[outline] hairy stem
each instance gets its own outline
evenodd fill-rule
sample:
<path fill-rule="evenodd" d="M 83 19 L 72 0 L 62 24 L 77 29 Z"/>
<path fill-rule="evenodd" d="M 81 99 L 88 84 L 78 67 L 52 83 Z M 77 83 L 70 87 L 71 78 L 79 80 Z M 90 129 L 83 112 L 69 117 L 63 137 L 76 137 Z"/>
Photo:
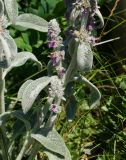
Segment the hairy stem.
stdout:
<path fill-rule="evenodd" d="M 0 113 L 4 113 L 5 111 L 5 105 L 4 96 L 5 84 L 5 80 L 2 78 L 3 70 L 4 69 L 0 68 Z"/>
<path fill-rule="evenodd" d="M 0 68 L 0 114 L 4 113 L 5 111 L 5 103 L 4 96 L 5 84 L 5 80 L 3 78 L 3 70 L 4 69 Z M 6 131 L 4 127 L 5 126 L 1 126 L 0 131 L 0 138 L 1 144 L 2 154 L 3 160 L 5 159 L 8 160 L 8 156 L 6 139 Z M 1 57 L 0 55 L 0 59 L 1 61 Z"/>

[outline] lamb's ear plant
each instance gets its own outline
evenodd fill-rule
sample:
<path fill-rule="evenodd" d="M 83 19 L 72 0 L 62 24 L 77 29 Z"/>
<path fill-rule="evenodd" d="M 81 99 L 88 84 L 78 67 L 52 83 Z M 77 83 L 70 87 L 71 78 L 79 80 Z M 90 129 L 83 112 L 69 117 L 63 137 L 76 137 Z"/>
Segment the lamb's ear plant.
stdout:
<path fill-rule="evenodd" d="M 43 32 L 47 32 L 48 30 L 48 26 L 47 28 L 48 24 L 47 21 L 42 18 L 37 16 L 30 13 L 20 14 L 18 12 L 18 2 L 17 4 L 16 0 L 4 0 L 6 11 L 9 21 L 9 24 L 11 24 L 15 26 L 18 26 L 23 27 L 27 29 L 28 29 L 28 28 L 37 30 Z"/>
<path fill-rule="evenodd" d="M 30 127 L 30 123 L 26 120 L 25 120 L 24 116 L 21 111 L 12 111 L 10 108 L 7 112 L 6 108 L 5 104 L 6 104 L 4 96 L 5 90 L 5 78 L 8 72 L 10 72 L 14 67 L 18 67 L 23 65 L 27 62 L 25 61 L 31 60 L 35 62 L 38 66 L 38 67 L 40 71 L 42 66 L 41 64 L 33 54 L 29 52 L 22 52 L 18 53 L 16 44 L 13 38 L 11 37 L 7 28 L 10 25 L 16 26 L 16 25 L 27 28 L 34 29 L 38 30 L 42 32 L 47 32 L 48 28 L 48 24 L 47 21 L 37 16 L 30 14 L 23 14 L 18 16 L 18 5 L 16 1 L 17 0 L 11 0 L 7 1 L 7 0 L 4 1 L 0 0 L 0 114 L 1 112 L 0 119 L 0 148 L 1 146 L 0 154 L 0 159 L 6 160 L 11 159 L 16 159 L 16 155 L 12 155 L 13 147 L 13 143 L 15 139 L 16 135 L 13 135 L 13 137 L 9 141 L 5 126 L 8 119 L 14 117 L 24 122 L 29 133 Z M 21 18 L 23 17 L 24 19 Z"/>
<path fill-rule="evenodd" d="M 98 38 L 93 37 L 97 28 L 103 27 L 104 23 L 102 16 L 100 13 L 96 0 L 75 0 L 74 2 L 71 0 L 65 1 L 67 9 L 66 16 L 68 23 L 68 28 L 66 34 L 66 41 L 60 35 L 61 30 L 57 21 L 53 19 L 48 23 L 41 18 L 31 14 L 24 14 L 18 15 L 18 6 L 15 0 L 0 0 L 0 6 L 1 10 L 0 15 L 3 23 L 1 24 L 0 43 L 1 54 L 0 55 L 0 102 L 1 113 L 0 117 L 1 147 L 1 156 L 3 160 L 14 160 L 12 159 L 21 160 L 25 156 L 29 160 L 33 160 L 39 151 L 43 152 L 48 156 L 49 160 L 71 160 L 71 155 L 64 142 L 64 141 L 55 128 L 55 122 L 59 113 L 62 112 L 61 102 L 66 103 L 66 114 L 69 121 L 73 120 L 77 105 L 76 98 L 73 93 L 74 84 L 77 82 L 83 83 L 89 87 L 91 91 L 91 98 L 90 109 L 92 109 L 100 102 L 101 95 L 98 89 L 87 79 L 83 75 L 87 72 L 91 71 L 93 63 L 93 53 L 92 48 Z M 28 80 L 20 87 L 17 98 L 21 102 L 22 110 L 11 110 L 6 111 L 5 108 L 4 92 L 5 88 L 5 80 L 6 74 L 14 67 L 22 66 L 27 60 L 31 59 L 36 62 L 39 68 L 41 68 L 41 64 L 33 54 L 28 52 L 23 52 L 17 53 L 17 48 L 13 39 L 6 30 L 6 27 L 11 24 L 17 26 L 34 29 L 44 32 L 48 32 L 48 46 L 53 49 L 49 56 L 50 60 L 47 66 L 48 75 L 39 78 L 35 80 Z M 6 136 L 6 131 L 5 126 L 8 120 L 13 117 L 16 118 L 13 127 L 13 132 Z M 5 6 L 8 19 L 5 24 L 6 19 L 4 15 L 4 4 Z M 15 142 L 18 138 L 19 143 L 18 147 Z M 97 16 L 98 22 L 95 21 Z"/>

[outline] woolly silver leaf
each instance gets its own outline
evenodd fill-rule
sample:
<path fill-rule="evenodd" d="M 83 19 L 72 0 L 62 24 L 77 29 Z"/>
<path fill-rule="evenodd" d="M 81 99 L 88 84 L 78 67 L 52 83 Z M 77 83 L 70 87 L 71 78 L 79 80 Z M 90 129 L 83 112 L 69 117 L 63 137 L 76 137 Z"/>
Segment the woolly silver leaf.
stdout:
<path fill-rule="evenodd" d="M 16 0 L 4 0 L 6 9 L 6 11 L 10 20 L 12 24 L 15 24 L 16 20 L 18 16 L 18 4 Z"/>
<path fill-rule="evenodd" d="M 30 83 L 25 89 L 22 96 L 22 102 L 21 100 L 22 104 L 22 108 L 24 113 L 27 113 L 30 109 L 35 101 L 40 92 L 50 83 L 51 79 L 50 77 L 43 77 L 38 79 L 37 79 Z"/>
<path fill-rule="evenodd" d="M 61 155 L 65 157 L 63 158 L 66 160 L 71 160 L 71 156 L 70 153 L 67 148 L 64 142 L 64 141 L 57 131 L 54 128 L 52 131 L 48 131 L 50 132 L 46 135 L 47 130 L 45 129 L 41 129 L 41 134 L 40 132 L 35 134 L 31 134 L 32 139 L 33 138 L 43 145 L 44 147 L 53 152 Z"/>
<path fill-rule="evenodd" d="M 84 43 L 80 43 L 78 47 L 77 54 L 77 66 L 79 70 L 79 71 L 83 71 L 87 72 L 91 70 L 93 62 L 93 54 L 89 43 L 83 42 Z"/>
<path fill-rule="evenodd" d="M 5 69 L 3 73 L 3 78 L 5 78 L 5 77 L 9 71 L 11 71 L 13 68 L 18 67 L 23 65 L 29 60 L 31 60 L 35 62 L 35 64 L 36 62 L 40 70 L 42 66 L 41 64 L 33 54 L 29 52 L 20 52 L 18 53 L 17 53 L 13 61 L 12 61 L 10 66 L 8 67 L 10 68 Z"/>
<path fill-rule="evenodd" d="M 37 30 L 41 32 L 47 32 L 48 30 L 48 22 L 42 18 L 32 14 L 22 14 L 17 17 L 16 25 L 27 28 L 28 30 L 28 28 Z"/>
<path fill-rule="evenodd" d="M 23 93 L 26 87 L 32 82 L 34 81 L 32 80 L 28 80 L 24 83 L 23 84 L 20 88 L 18 92 L 18 93 L 17 97 L 19 101 L 20 99 L 21 101 Z"/>

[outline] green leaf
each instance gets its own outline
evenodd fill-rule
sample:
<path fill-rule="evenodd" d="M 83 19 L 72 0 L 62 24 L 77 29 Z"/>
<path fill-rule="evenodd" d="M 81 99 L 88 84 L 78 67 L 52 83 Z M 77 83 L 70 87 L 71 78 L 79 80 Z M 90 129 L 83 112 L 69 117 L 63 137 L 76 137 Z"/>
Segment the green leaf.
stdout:
<path fill-rule="evenodd" d="M 98 0 L 98 3 L 100 6 L 104 4 L 105 2 L 105 0 Z"/>
<path fill-rule="evenodd" d="M 29 44 L 29 34 L 26 32 L 22 33 L 21 34 L 23 39 L 26 44 Z"/>
<path fill-rule="evenodd" d="M 47 3 L 49 8 L 50 13 L 52 13 L 54 10 L 56 6 L 60 1 L 61 3 L 61 0 L 46 0 Z M 61 7 L 62 7 L 62 6 L 61 5 Z"/>
<path fill-rule="evenodd" d="M 19 47 L 22 51 L 23 50 L 27 51 L 32 52 L 32 48 L 30 44 L 25 42 L 24 37 L 19 37 L 15 38 L 15 39 L 18 49 Z"/>
<path fill-rule="evenodd" d="M 41 128 L 41 132 L 35 134 L 31 134 L 31 137 L 38 141 L 40 143 L 46 148 L 51 151 L 57 154 L 64 156 L 64 159 L 67 160 L 71 160 L 71 156 L 64 142 L 64 141 L 57 131 L 53 129 L 51 132 L 50 130 L 47 134 L 47 130 L 43 128 L 42 130 Z"/>
<path fill-rule="evenodd" d="M 80 71 L 84 71 L 87 72 L 91 70 L 93 61 L 93 54 L 89 43 L 82 42 L 84 43 L 79 44 L 77 52 L 77 64 L 78 68 Z"/>
<path fill-rule="evenodd" d="M 80 81 L 83 82 L 90 87 L 91 91 L 91 104 L 90 109 L 92 109 L 97 105 L 99 104 L 101 98 L 101 94 L 96 86 L 95 86 L 89 81 L 84 77 L 82 75 Z"/>
<path fill-rule="evenodd" d="M 15 24 L 16 20 L 18 16 L 18 2 L 17 4 L 16 0 L 4 0 L 6 9 L 6 11 L 10 20 L 12 23 L 13 24 Z"/>
<path fill-rule="evenodd" d="M 18 92 L 18 96 L 17 94 L 18 100 L 19 100 L 23 99 L 22 98 L 23 93 L 26 87 L 32 82 L 34 81 L 32 80 L 28 80 L 24 83 L 23 84 L 20 88 Z"/>
<path fill-rule="evenodd" d="M 37 30 L 43 32 L 47 32 L 48 30 L 48 22 L 42 18 L 32 14 L 22 14 L 18 16 L 16 23 L 16 25 L 24 27 L 28 29 L 28 28 Z"/>
<path fill-rule="evenodd" d="M 35 101 L 40 92 L 51 82 L 51 78 L 49 77 L 43 77 L 38 79 L 37 79 L 29 84 L 25 89 L 23 94 L 22 97 L 22 108 L 24 113 L 27 113 L 30 109 Z"/>
<path fill-rule="evenodd" d="M 0 17 L 2 17 L 4 13 L 4 5 L 2 0 L 0 0 Z"/>
<path fill-rule="evenodd" d="M 10 67 L 5 70 L 4 70 L 3 74 L 3 78 L 5 78 L 5 77 L 9 71 L 11 71 L 13 68 L 18 67 L 23 65 L 29 60 L 31 60 L 37 63 L 38 67 L 41 68 L 41 64 L 33 54 L 29 52 L 19 52 L 11 63 Z"/>
<path fill-rule="evenodd" d="M 47 5 L 45 1 L 41 0 L 42 8 L 43 8 L 45 13 L 47 12 Z"/>
<path fill-rule="evenodd" d="M 123 90 L 126 90 L 126 78 L 124 78 L 120 83 L 119 87 Z"/>

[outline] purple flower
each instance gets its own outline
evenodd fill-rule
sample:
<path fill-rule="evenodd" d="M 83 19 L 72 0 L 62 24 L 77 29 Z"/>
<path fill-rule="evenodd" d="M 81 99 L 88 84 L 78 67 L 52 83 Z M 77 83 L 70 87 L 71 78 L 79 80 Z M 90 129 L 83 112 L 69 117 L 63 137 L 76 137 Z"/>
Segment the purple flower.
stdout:
<path fill-rule="evenodd" d="M 52 104 L 50 110 L 50 111 L 54 113 L 58 113 L 59 111 L 58 106 L 56 104 Z"/>
<path fill-rule="evenodd" d="M 62 78 L 64 75 L 66 71 L 64 67 L 60 66 L 56 68 L 57 72 L 59 77 Z"/>
<path fill-rule="evenodd" d="M 59 65 L 60 60 L 60 56 L 56 53 L 58 52 L 54 52 L 50 54 L 52 55 L 48 56 L 51 58 L 51 63 L 52 61 L 53 66 L 55 66 Z"/>
<path fill-rule="evenodd" d="M 64 53 L 65 55 L 64 51 L 54 51 L 56 52 L 52 52 L 50 56 L 49 56 L 54 67 L 55 66 L 56 67 L 57 65 L 58 67 L 60 63 L 63 59 L 64 61 Z"/>
<path fill-rule="evenodd" d="M 54 19 L 50 21 L 48 25 L 48 44 L 49 48 L 55 48 L 53 49 L 57 48 L 62 42 L 62 39 L 59 35 L 61 31 L 58 23 L 56 20 L 57 19 Z"/>
<path fill-rule="evenodd" d="M 51 41 L 47 41 L 50 42 L 48 44 L 49 48 L 57 48 L 58 44 L 57 46 L 57 41 L 55 41 L 55 39 Z"/>
<path fill-rule="evenodd" d="M 94 27 L 92 26 L 94 25 L 89 24 L 87 28 L 88 31 L 92 31 Z"/>

